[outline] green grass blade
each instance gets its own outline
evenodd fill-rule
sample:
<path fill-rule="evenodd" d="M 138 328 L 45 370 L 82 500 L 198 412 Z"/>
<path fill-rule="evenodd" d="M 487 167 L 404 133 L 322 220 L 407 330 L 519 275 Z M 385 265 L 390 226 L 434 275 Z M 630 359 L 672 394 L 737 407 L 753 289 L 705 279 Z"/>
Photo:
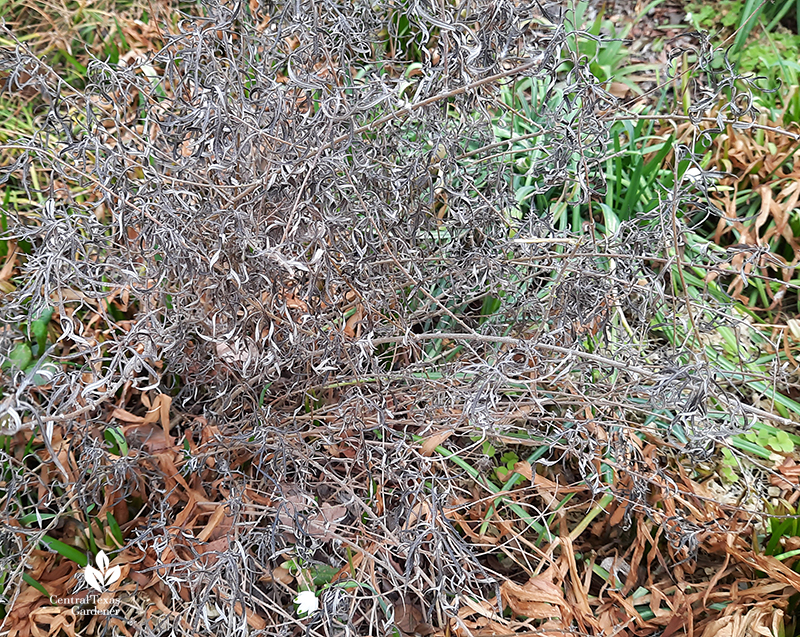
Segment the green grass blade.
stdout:
<path fill-rule="evenodd" d="M 23 581 L 38 591 L 43 595 L 49 600 L 51 596 L 51 594 L 43 585 L 26 573 L 23 573 Z"/>
<path fill-rule="evenodd" d="M 41 538 L 41 542 L 46 545 L 52 550 L 58 553 L 63 557 L 76 563 L 85 568 L 89 563 L 87 556 L 81 551 L 61 541 L 46 535 Z"/>

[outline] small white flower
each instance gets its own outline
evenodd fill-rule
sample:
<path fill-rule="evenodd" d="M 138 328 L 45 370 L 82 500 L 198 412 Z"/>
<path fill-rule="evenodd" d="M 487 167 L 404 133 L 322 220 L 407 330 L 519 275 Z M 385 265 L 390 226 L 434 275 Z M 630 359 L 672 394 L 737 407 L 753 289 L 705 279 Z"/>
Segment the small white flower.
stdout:
<path fill-rule="evenodd" d="M 684 180 L 695 186 L 704 187 L 711 191 L 717 191 L 727 188 L 714 185 L 723 174 L 716 171 L 716 167 L 712 166 L 704 170 L 692 165 L 684 172 Z"/>
<path fill-rule="evenodd" d="M 315 612 L 319 609 L 319 601 L 315 593 L 309 590 L 305 590 L 300 592 L 294 601 L 298 606 L 297 611 L 299 615 L 309 615 Z"/>
<path fill-rule="evenodd" d="M 684 179 L 691 183 L 696 184 L 702 180 L 703 171 L 697 167 L 691 166 L 685 171 L 684 175 Z"/>

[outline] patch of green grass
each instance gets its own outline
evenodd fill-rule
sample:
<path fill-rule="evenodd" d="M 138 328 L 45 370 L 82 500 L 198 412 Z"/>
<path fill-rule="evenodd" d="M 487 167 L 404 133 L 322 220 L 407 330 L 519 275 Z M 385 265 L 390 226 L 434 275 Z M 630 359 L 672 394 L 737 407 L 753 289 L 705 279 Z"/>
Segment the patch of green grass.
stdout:
<path fill-rule="evenodd" d="M 645 92 L 638 84 L 631 80 L 631 76 L 644 72 L 654 72 L 656 84 L 660 81 L 658 64 L 632 64 L 627 46 L 627 38 L 637 19 L 661 2 L 656 0 L 644 8 L 638 17 L 631 21 L 625 21 L 621 27 L 605 17 L 604 7 L 599 8 L 594 19 L 589 22 L 587 14 L 590 7 L 597 4 L 583 0 L 574 4 L 574 9 L 568 10 L 568 21 L 574 25 L 576 30 L 571 33 L 567 40 L 565 68 L 572 69 L 571 56 L 589 59 L 589 71 L 604 85 L 614 81 L 624 84 L 635 94 L 640 95 Z"/>
<path fill-rule="evenodd" d="M 686 8 L 689 20 L 694 27 L 712 33 L 715 40 L 721 36 L 729 38 L 731 60 L 738 62 L 741 71 L 761 74 L 783 61 L 797 60 L 800 49 L 800 37 L 795 32 L 800 30 L 800 20 L 797 0 L 777 0 L 773 2 L 764 2 L 760 0 L 721 0 L 717 2 L 691 2 Z M 795 34 L 781 24 L 792 17 L 794 22 Z"/>

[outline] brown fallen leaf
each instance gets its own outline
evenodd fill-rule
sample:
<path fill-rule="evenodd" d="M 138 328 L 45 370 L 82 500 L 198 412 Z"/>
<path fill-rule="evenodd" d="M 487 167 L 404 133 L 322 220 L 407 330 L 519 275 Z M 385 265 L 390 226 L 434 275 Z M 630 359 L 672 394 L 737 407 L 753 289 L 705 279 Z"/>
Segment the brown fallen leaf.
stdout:
<path fill-rule="evenodd" d="M 341 523 L 347 514 L 347 507 L 340 505 L 332 505 L 326 502 L 321 505 L 319 513 L 308 520 L 308 533 L 325 541 L 333 540 L 338 532 Z"/>
<path fill-rule="evenodd" d="M 8 251 L 5 263 L 0 271 L 0 281 L 4 281 L 11 277 L 14 267 L 16 266 L 17 246 L 16 241 L 11 241 L 8 245 Z"/>
<path fill-rule="evenodd" d="M 286 483 L 282 488 L 284 505 L 279 508 L 278 519 L 284 525 L 294 530 L 299 523 L 304 524 L 306 532 L 327 541 L 333 539 L 338 532 L 341 523 L 347 514 L 347 508 L 342 505 L 335 505 L 325 502 L 318 506 L 311 495 L 304 492 L 295 485 Z"/>
<path fill-rule="evenodd" d="M 169 418 L 172 397 L 165 394 L 160 394 L 158 397 L 161 423 L 166 437 L 169 439 L 170 423 L 170 416 Z"/>
<path fill-rule="evenodd" d="M 740 561 L 749 565 L 767 574 L 773 579 L 793 588 L 800 592 L 800 575 L 774 557 L 743 551 L 734 546 L 726 545 L 725 549 L 732 556 Z"/>
<path fill-rule="evenodd" d="M 522 616 L 532 619 L 548 619 L 561 617 L 561 607 L 567 605 L 561 588 L 554 584 L 548 571 L 536 577 L 530 579 L 523 586 L 506 579 L 500 587 L 502 598 L 516 615 Z"/>
<path fill-rule="evenodd" d="M 357 552 L 349 561 L 349 563 L 342 567 L 331 579 L 331 583 L 334 583 L 341 579 L 346 579 L 351 576 L 355 579 L 355 570 L 360 566 L 364 558 L 364 554 L 361 552 Z"/>
<path fill-rule="evenodd" d="M 164 394 L 158 394 L 152 402 L 145 415 L 143 421 L 145 423 L 154 423 L 161 420 L 163 428 L 165 432 L 169 432 L 169 411 L 171 404 L 172 398 Z"/>
<path fill-rule="evenodd" d="M 244 611 L 245 617 L 247 622 L 250 627 L 258 631 L 264 631 L 267 625 L 266 621 L 259 615 L 247 607 Z M 237 614 L 242 614 L 242 606 L 238 601 L 234 605 L 234 609 Z"/>
<path fill-rule="evenodd" d="M 299 310 L 304 313 L 308 313 L 308 306 L 300 297 L 293 293 L 290 293 L 284 296 L 286 303 L 287 307 L 291 309 L 295 309 Z"/>
<path fill-rule="evenodd" d="M 112 417 L 122 422 L 127 423 L 136 424 L 140 424 L 144 422 L 144 418 L 140 416 L 137 416 L 126 410 L 119 408 L 115 408 L 112 412 Z"/>
<path fill-rule="evenodd" d="M 712 621 L 706 625 L 701 637 L 776 637 L 784 633 L 783 626 L 783 610 L 771 607 L 771 603 L 760 604 L 748 609 L 742 606 L 736 607 L 731 614 Z"/>
<path fill-rule="evenodd" d="M 351 338 L 355 338 L 357 334 L 358 323 L 364 318 L 363 305 L 358 304 L 354 313 L 350 316 L 346 322 L 344 330 L 345 335 Z"/>
<path fill-rule="evenodd" d="M 418 624 L 423 623 L 424 615 L 418 604 L 414 604 L 410 596 L 407 595 L 394 603 L 394 624 L 403 634 L 414 634 Z"/>
<path fill-rule="evenodd" d="M 428 523 L 433 517 L 433 509 L 428 501 L 425 498 L 417 500 L 408 515 L 407 521 L 404 526 L 407 528 L 412 528 L 421 520 Z"/>
<path fill-rule="evenodd" d="M 288 586 L 294 582 L 294 577 L 289 570 L 281 566 L 278 566 L 265 573 L 259 577 L 259 581 L 267 583 L 280 582 Z"/>
<path fill-rule="evenodd" d="M 219 504 L 209 519 L 206 525 L 201 532 L 197 534 L 197 539 L 203 542 L 208 541 L 217 526 L 222 522 L 226 515 L 225 511 L 226 509 L 225 505 Z"/>
<path fill-rule="evenodd" d="M 140 447 L 150 454 L 157 454 L 172 448 L 171 442 L 166 440 L 163 429 L 151 423 L 142 423 L 140 424 L 130 424 L 123 427 L 123 432 L 128 443 Z"/>
<path fill-rule="evenodd" d="M 30 620 L 30 624 L 33 634 L 37 637 L 44 634 L 39 629 L 39 625 L 47 625 L 48 627 L 46 635 L 53 636 L 63 634 L 69 637 L 77 637 L 76 630 L 76 624 L 77 618 L 74 611 L 63 607 L 53 606 L 46 606 L 36 609 L 31 615 Z"/>
<path fill-rule="evenodd" d="M 526 461 L 521 461 L 514 464 L 514 471 L 530 481 L 534 480 L 533 479 L 533 472 L 532 467 L 530 463 Z"/>
<path fill-rule="evenodd" d="M 630 87 L 624 83 L 618 82 L 610 82 L 608 87 L 608 91 L 613 95 L 618 98 L 625 98 L 630 92 Z"/>
<path fill-rule="evenodd" d="M 482 600 L 478 601 L 474 600 L 468 595 L 461 595 L 460 600 L 464 605 L 459 611 L 459 617 L 466 619 L 476 614 L 496 622 L 503 624 L 509 624 L 509 621 L 499 615 L 496 603 L 496 597 L 491 600 Z"/>
<path fill-rule="evenodd" d="M 483 617 L 479 617 L 474 621 L 453 617 L 451 621 L 450 633 L 458 637 L 495 637 L 501 635 L 508 635 L 509 631 L 506 626 Z"/>
<path fill-rule="evenodd" d="M 436 447 L 443 443 L 446 440 L 454 433 L 453 429 L 446 430 L 435 432 L 431 434 L 427 437 L 422 445 L 421 452 L 422 455 L 428 457 L 434 453 Z"/>

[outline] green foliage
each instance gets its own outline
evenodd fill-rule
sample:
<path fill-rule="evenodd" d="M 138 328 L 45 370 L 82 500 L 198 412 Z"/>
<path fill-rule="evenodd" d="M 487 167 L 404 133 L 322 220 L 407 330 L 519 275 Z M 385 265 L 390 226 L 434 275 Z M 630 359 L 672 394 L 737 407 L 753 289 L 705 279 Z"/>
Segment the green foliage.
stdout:
<path fill-rule="evenodd" d="M 47 357 L 43 356 L 47 348 L 48 336 L 48 326 L 54 312 L 53 308 L 48 308 L 40 314 L 39 318 L 32 322 L 30 332 L 33 337 L 33 341 L 24 341 L 16 344 L 12 350 L 8 353 L 0 365 L 0 369 L 7 371 L 18 369 L 23 371 L 31 377 L 31 382 L 37 386 L 48 385 L 58 371 L 58 367 Z"/>
<path fill-rule="evenodd" d="M 329 585 L 340 569 L 323 563 L 308 564 L 300 558 L 295 558 L 284 562 L 280 565 L 287 570 L 293 576 L 306 587 L 311 588 L 311 586 L 319 588 Z"/>
<path fill-rule="evenodd" d="M 664 182 L 671 176 L 665 165 L 665 159 L 673 148 L 673 135 L 661 143 L 648 147 L 643 146 L 651 138 L 644 133 L 645 121 L 639 121 L 633 128 L 630 122 L 620 122 L 618 131 L 626 131 L 629 145 L 625 154 L 620 154 L 619 134 L 614 136 L 616 158 L 614 172 L 616 190 L 610 190 L 611 196 L 607 196 L 607 205 L 618 212 L 620 220 L 626 221 L 634 217 L 637 211 L 649 212 L 659 202 L 653 186 L 657 176 L 663 171 Z M 652 127 L 652 121 L 648 127 Z"/>
<path fill-rule="evenodd" d="M 778 556 L 783 552 L 783 546 L 781 540 L 785 538 L 791 538 L 800 536 L 800 517 L 797 517 L 797 510 L 785 503 L 782 503 L 776 507 L 770 507 L 770 512 L 774 517 L 770 517 L 768 540 L 763 552 L 767 555 Z"/>
<path fill-rule="evenodd" d="M 777 32 L 764 37 L 762 41 L 752 43 L 742 50 L 739 60 L 741 68 L 746 71 L 756 71 L 761 74 L 770 72 L 774 67 L 779 67 L 783 62 L 791 64 L 793 60 L 797 60 L 798 50 L 800 50 L 800 36 L 784 32 Z"/>
<path fill-rule="evenodd" d="M 6 359 L 2 364 L 2 369 L 7 370 L 15 368 L 22 369 L 26 368 L 32 359 L 32 354 L 30 345 L 26 342 L 23 342 L 16 345 L 8 355 Z"/>
<path fill-rule="evenodd" d="M 501 482 L 505 482 L 514 470 L 514 466 L 519 462 L 520 458 L 514 451 L 507 451 L 501 456 L 500 461 L 501 465 L 495 468 L 495 475 Z"/>
<path fill-rule="evenodd" d="M 47 599 L 49 599 L 51 595 L 49 591 L 36 580 L 26 573 L 23 573 L 22 577 L 24 581 L 38 591 Z"/>
<path fill-rule="evenodd" d="M 109 446 L 110 453 L 119 456 L 128 456 L 128 447 L 127 442 L 121 430 L 116 427 L 107 427 L 104 431 L 104 437 Z"/>
<path fill-rule="evenodd" d="M 51 307 L 44 310 L 38 319 L 31 324 L 31 331 L 34 336 L 37 347 L 37 355 L 41 355 L 46 348 L 47 336 L 47 329 L 54 312 L 54 308 Z"/>
<path fill-rule="evenodd" d="M 124 543 L 123 535 L 121 528 L 113 515 L 109 511 L 106 514 L 106 519 L 108 526 L 106 538 L 109 544 L 116 544 L 117 547 L 122 548 Z"/>
<path fill-rule="evenodd" d="M 744 434 L 744 438 L 766 449 L 779 453 L 791 454 L 794 451 L 795 445 L 790 435 L 785 431 L 769 426 L 763 426 L 755 430 Z"/>
<path fill-rule="evenodd" d="M 739 468 L 740 464 L 731 451 L 727 447 L 723 447 L 721 451 L 722 453 L 722 459 L 718 466 L 718 472 L 725 482 L 732 483 L 738 481 L 739 477 L 736 471 Z"/>
<path fill-rule="evenodd" d="M 656 70 L 659 65 L 637 64 L 630 64 L 630 56 L 625 41 L 633 26 L 633 22 L 627 22 L 621 29 L 612 21 L 604 18 L 604 8 L 599 8 L 593 21 L 588 25 L 587 10 L 593 3 L 584 0 L 576 4 L 574 11 L 570 11 L 570 19 L 576 29 L 567 40 L 567 51 L 575 54 L 580 58 L 584 57 L 589 60 L 589 71 L 603 84 L 614 81 L 623 83 L 636 94 L 643 93 L 641 87 L 630 79 L 631 75 L 639 72 Z M 567 57 L 564 66 L 568 69 L 573 66 Z"/>
<path fill-rule="evenodd" d="M 693 2 L 686 6 L 688 20 L 695 28 L 714 33 L 735 33 L 730 52 L 732 59 L 738 62 L 741 71 L 767 75 L 783 62 L 797 61 L 800 50 L 800 37 L 787 30 L 780 24 L 793 9 L 797 12 L 798 4 L 797 0 L 777 0 L 773 2 L 763 2 L 759 0 L 722 0 L 718 2 Z M 800 30 L 800 18 L 798 18 L 798 30 Z M 774 87 L 775 83 L 770 81 L 769 86 Z"/>
<path fill-rule="evenodd" d="M 76 563 L 83 567 L 87 566 L 89 562 L 88 556 L 81 551 L 67 544 L 48 535 L 44 535 L 41 539 L 41 542 L 54 551 L 63 557 Z"/>
<path fill-rule="evenodd" d="M 742 14 L 743 6 L 742 0 L 722 0 L 718 2 L 692 2 L 686 6 L 687 14 L 687 20 L 696 28 L 711 31 L 718 30 L 722 27 L 727 28 L 735 28 Z"/>

